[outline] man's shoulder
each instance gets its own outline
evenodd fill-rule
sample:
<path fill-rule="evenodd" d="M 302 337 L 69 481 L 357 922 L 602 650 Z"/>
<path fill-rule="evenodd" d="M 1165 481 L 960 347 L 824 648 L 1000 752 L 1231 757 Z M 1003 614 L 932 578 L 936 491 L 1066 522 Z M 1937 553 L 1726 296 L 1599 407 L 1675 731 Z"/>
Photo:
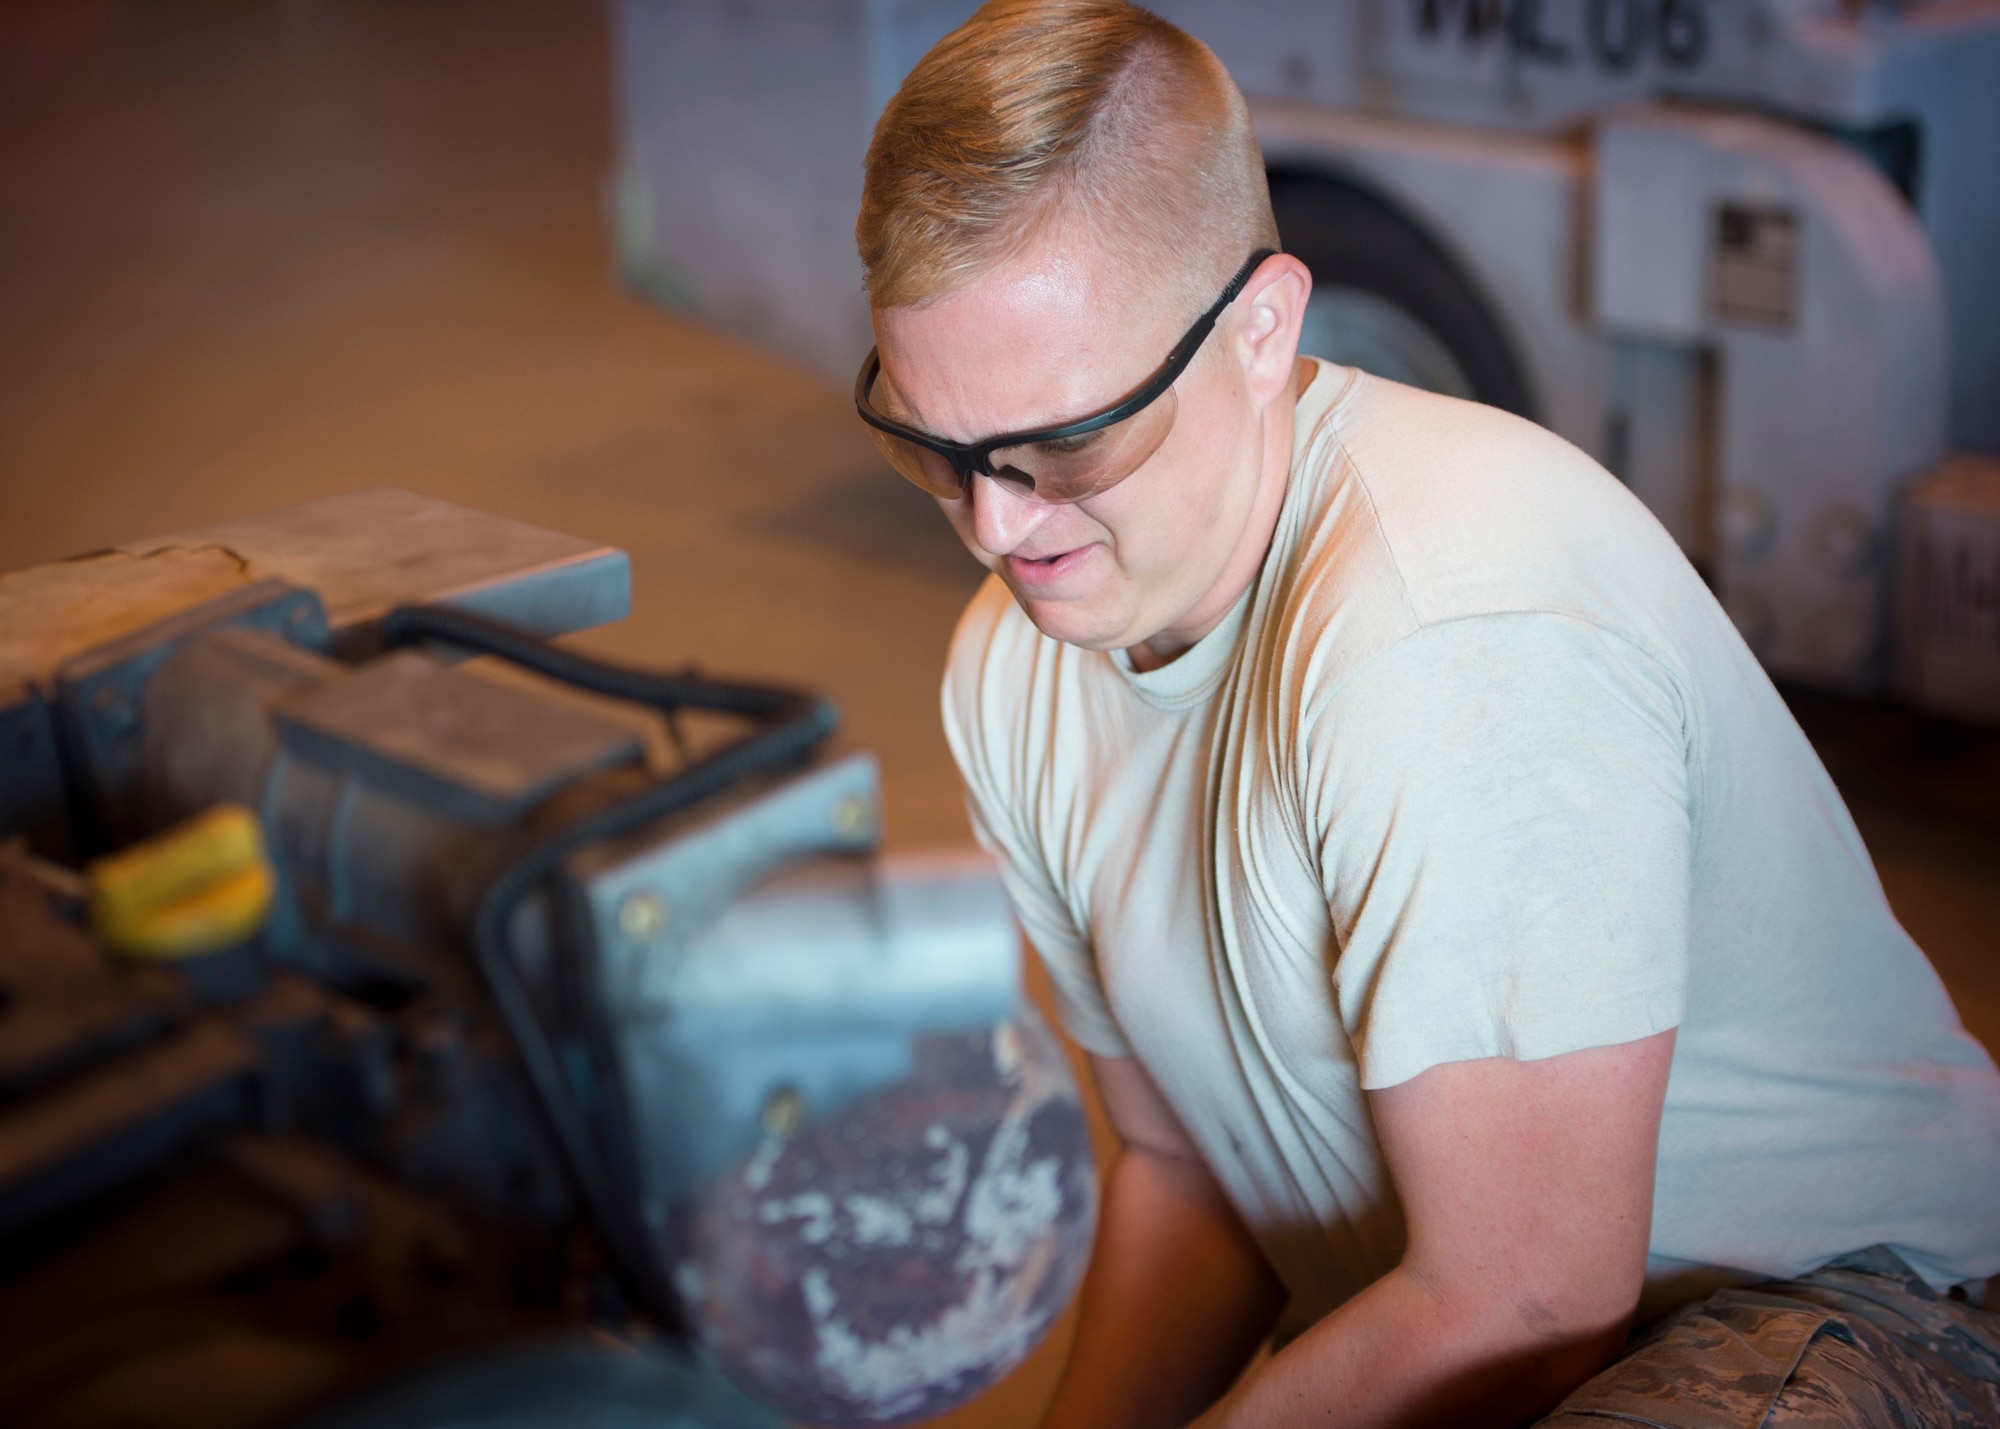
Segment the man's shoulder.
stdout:
<path fill-rule="evenodd" d="M 976 592 L 959 619 L 950 644 L 941 690 L 942 707 L 947 733 L 956 744 L 996 719 L 1004 725 L 1016 719 L 1037 684 L 1031 673 L 1037 665 L 1063 648 L 1036 629 L 998 576 L 989 576 Z"/>
<path fill-rule="evenodd" d="M 1310 649 L 1322 692 L 1403 638 L 1442 622 L 1535 612 L 1571 617 L 1651 647 L 1669 638 L 1661 618 L 1700 596 L 1700 583 L 1669 536 L 1628 490 L 1587 455 L 1551 431 L 1510 413 L 1368 376 L 1320 420 L 1301 453 L 1307 500 L 1302 501 L 1283 617 L 1295 653 Z"/>

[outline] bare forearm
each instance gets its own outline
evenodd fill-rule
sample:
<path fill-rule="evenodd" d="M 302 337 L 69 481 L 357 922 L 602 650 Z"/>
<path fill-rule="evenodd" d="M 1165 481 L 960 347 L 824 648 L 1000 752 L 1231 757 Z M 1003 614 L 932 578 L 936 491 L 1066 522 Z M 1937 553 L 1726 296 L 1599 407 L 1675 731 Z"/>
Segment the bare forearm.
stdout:
<path fill-rule="evenodd" d="M 1503 1426 L 1527 1422 L 1549 1408 L 1617 1353 L 1644 1281 L 1661 1114 L 1676 1035 L 1668 1030 L 1633 1042 L 1580 1050 L 1535 1062 L 1493 1058 L 1441 1064 L 1406 1082 L 1369 1093 L 1377 1132 L 1403 1208 L 1409 1241 L 1401 1264 L 1292 1344 L 1201 1421 L 1200 1429 L 1285 1429 L 1289 1426 Z"/>
<path fill-rule="evenodd" d="M 1279 1285 L 1229 1209 L 1202 1191 L 1201 1181 L 1155 1155 L 1127 1150 L 1107 1180 L 1102 1229 L 1082 1295 L 1078 1337 L 1043 1429 L 1180 1429 L 1224 1392 L 1267 1334 L 1283 1301 Z"/>
<path fill-rule="evenodd" d="M 1625 1319 L 1599 1325 L 1566 1323 L 1551 1318 L 1547 1307 L 1429 1286 L 1399 1267 L 1295 1341 L 1201 1420 L 1196 1429 L 1284 1429 L 1338 1425 L 1342 1429 L 1447 1425 L 1476 1429 L 1524 1424 L 1545 1412 L 1615 1355 L 1625 1336 Z"/>

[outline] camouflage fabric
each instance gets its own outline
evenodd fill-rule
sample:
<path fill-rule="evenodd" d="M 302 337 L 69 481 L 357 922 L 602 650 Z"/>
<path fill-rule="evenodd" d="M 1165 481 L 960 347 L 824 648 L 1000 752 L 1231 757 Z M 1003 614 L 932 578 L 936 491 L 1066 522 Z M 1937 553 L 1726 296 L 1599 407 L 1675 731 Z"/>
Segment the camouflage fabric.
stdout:
<path fill-rule="evenodd" d="M 1717 1293 L 1644 1332 L 1622 1358 L 1577 1391 L 1540 1425 L 1561 1429 L 1611 1429 L 1606 1420 L 1672 1429 L 1988 1429 L 2000 1426 L 2000 1314 L 1935 1292 L 1892 1252 L 1879 1247 L 1842 1258 L 1804 1277 Z"/>

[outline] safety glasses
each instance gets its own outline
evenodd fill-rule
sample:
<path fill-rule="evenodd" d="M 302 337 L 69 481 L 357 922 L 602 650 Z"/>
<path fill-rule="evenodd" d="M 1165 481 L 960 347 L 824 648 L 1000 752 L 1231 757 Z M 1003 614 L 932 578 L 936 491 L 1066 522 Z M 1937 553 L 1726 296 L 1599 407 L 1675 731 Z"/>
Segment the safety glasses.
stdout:
<path fill-rule="evenodd" d="M 1002 435 L 973 443 L 956 443 L 900 424 L 876 411 L 869 398 L 881 372 L 878 352 L 872 348 L 856 379 L 855 407 L 886 458 L 898 473 L 940 500 L 962 497 L 974 475 L 988 476 L 1043 504 L 1065 504 L 1104 493 L 1133 472 L 1158 450 L 1173 427 L 1178 405 L 1172 389 L 1223 313 L 1274 249 L 1259 249 L 1245 262 L 1213 305 L 1191 327 L 1150 379 L 1109 408 L 1057 427 Z"/>

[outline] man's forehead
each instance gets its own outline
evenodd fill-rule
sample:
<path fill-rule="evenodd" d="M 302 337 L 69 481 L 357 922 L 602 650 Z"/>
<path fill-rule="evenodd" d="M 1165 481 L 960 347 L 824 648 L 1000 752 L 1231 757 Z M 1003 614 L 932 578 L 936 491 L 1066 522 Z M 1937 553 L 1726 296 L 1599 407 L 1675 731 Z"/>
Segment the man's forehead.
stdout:
<path fill-rule="evenodd" d="M 1127 310 L 1139 296 L 1123 266 L 1093 245 L 1072 241 L 1037 243 L 998 262 L 963 285 L 922 306 L 876 310 L 877 324 L 918 343 L 930 343 L 965 326 L 989 333 L 1020 327 L 1058 340 L 1074 328 L 1078 334 L 1092 334 L 1108 323 L 1131 320 Z"/>
<path fill-rule="evenodd" d="M 878 309 L 872 314 L 882 363 L 878 405 L 886 414 L 942 436 L 966 441 L 1004 431 L 1058 423 L 1113 401 L 1155 368 L 1187 320 L 1173 303 L 1174 283 L 1147 284 L 1095 244 L 1050 241 L 1011 256 L 958 290 L 922 307 Z"/>

